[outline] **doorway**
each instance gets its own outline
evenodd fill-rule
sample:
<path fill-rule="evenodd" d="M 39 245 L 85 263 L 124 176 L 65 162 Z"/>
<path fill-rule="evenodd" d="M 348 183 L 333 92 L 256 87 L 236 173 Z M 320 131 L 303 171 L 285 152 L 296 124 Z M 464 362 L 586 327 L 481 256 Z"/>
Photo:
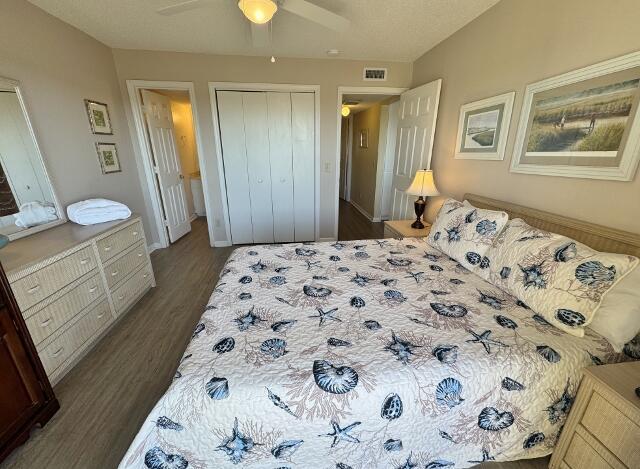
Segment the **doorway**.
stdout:
<path fill-rule="evenodd" d="M 161 247 L 166 247 L 191 231 L 191 223 L 199 216 L 206 217 L 206 209 L 200 165 L 201 155 L 192 83 L 176 83 L 127 81 L 143 162 L 144 174 L 149 191 L 155 216 L 156 226 Z"/>

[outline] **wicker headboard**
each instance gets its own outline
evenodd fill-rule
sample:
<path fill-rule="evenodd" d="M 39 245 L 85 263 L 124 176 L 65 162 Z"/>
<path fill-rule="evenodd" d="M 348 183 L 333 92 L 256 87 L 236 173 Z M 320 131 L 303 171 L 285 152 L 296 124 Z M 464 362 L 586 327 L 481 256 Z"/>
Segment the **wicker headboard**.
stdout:
<path fill-rule="evenodd" d="M 532 226 L 548 231 L 564 235 L 602 252 L 608 252 L 628 254 L 640 257 L 640 235 L 582 221 L 519 205 L 493 199 L 473 194 L 465 194 L 465 199 L 478 208 L 506 211 L 510 218 L 521 218 Z"/>

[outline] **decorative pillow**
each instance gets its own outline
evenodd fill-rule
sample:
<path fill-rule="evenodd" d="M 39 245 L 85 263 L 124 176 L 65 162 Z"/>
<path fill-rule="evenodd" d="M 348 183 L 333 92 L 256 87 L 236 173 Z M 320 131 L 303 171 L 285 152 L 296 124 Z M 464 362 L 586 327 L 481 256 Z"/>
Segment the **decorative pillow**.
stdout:
<path fill-rule="evenodd" d="M 640 267 L 636 267 L 607 293 L 589 326 L 592 330 L 607 339 L 616 352 L 622 352 L 626 344 L 632 340 L 640 331 Z"/>
<path fill-rule="evenodd" d="M 606 294 L 638 264 L 638 259 L 632 256 L 598 252 L 569 238 L 532 227 L 520 219 L 512 219 L 486 254 L 489 266 L 488 272 L 480 273 L 491 283 L 516 297 L 559 329 L 581 338 L 584 334 L 584 327 L 591 323 Z"/>
<path fill-rule="evenodd" d="M 453 199 L 447 199 L 441 208 L 427 238 L 430 245 L 440 250 L 470 270 L 488 267 L 486 253 L 505 226 L 508 220 L 508 215 L 504 212 L 481 209 L 466 205 Z"/>

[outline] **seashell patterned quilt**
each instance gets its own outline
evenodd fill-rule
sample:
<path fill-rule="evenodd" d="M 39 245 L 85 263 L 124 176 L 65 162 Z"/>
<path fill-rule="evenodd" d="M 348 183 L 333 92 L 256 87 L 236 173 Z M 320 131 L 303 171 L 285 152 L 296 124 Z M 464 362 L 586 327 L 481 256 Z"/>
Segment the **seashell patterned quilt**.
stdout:
<path fill-rule="evenodd" d="M 149 415 L 121 463 L 120 468 L 188 469 L 240 467 L 255 468 L 466 468 L 485 461 L 503 461 L 544 456 L 552 451 L 576 393 L 582 367 L 630 359 L 614 353 L 607 341 L 589 330 L 582 339 L 561 332 L 520 302 L 469 271 L 421 239 L 388 240 L 253 246 L 236 249 L 229 259 L 168 390 Z M 626 350 L 632 356 L 639 350 Z"/>

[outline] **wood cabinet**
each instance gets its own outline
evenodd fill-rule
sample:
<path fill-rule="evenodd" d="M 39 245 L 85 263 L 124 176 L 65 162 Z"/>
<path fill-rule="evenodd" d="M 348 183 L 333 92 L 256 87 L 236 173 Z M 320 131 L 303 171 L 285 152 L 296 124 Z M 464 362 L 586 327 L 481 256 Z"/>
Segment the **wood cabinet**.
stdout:
<path fill-rule="evenodd" d="M 0 267 L 0 462 L 14 449 L 28 439 L 31 428 L 35 425 L 44 425 L 60 407 L 55 397 L 19 309 L 8 283 L 4 270 Z"/>

